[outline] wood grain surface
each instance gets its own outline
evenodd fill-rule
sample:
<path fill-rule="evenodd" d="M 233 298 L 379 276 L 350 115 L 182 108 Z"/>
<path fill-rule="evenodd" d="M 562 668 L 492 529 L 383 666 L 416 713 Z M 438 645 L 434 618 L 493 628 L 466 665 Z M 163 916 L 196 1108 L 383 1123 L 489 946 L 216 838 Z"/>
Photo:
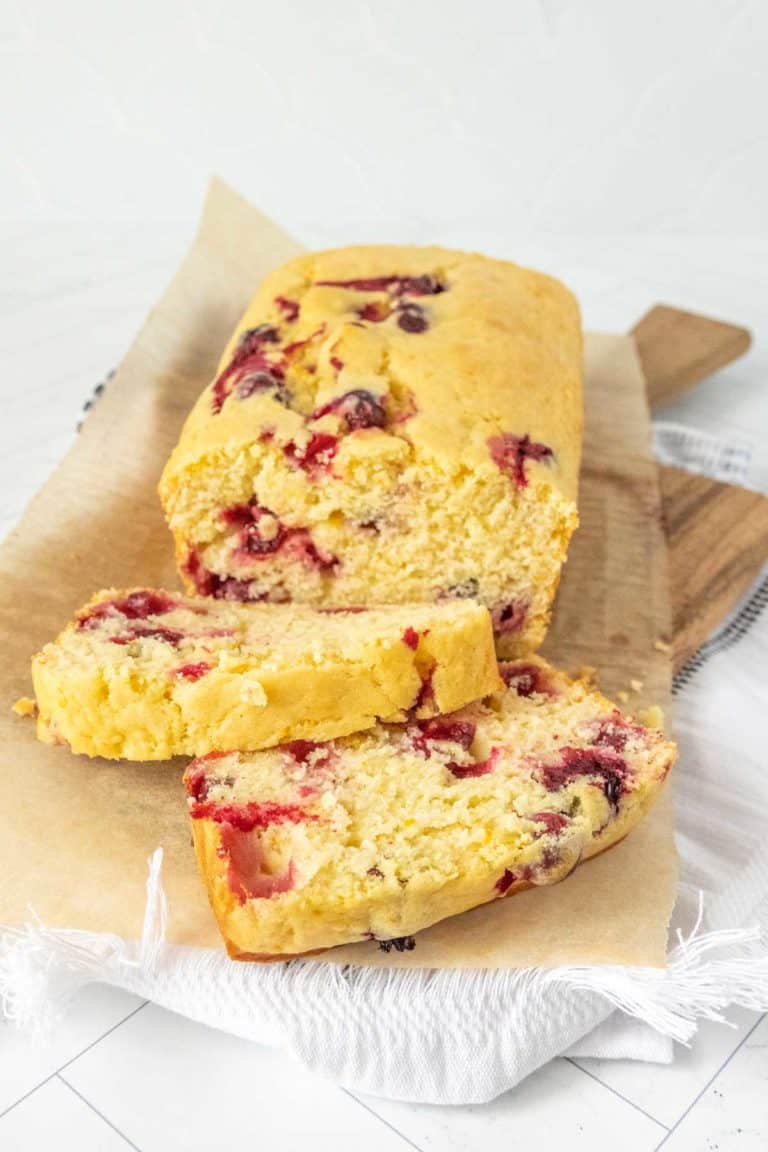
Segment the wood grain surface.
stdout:
<path fill-rule="evenodd" d="M 678 469 L 665 467 L 659 470 L 664 520 L 668 543 L 670 589 L 673 613 L 673 662 L 676 672 L 724 619 L 746 591 L 768 559 L 768 499 L 757 493 L 720 483 Z"/>
<path fill-rule="evenodd" d="M 673 619 L 673 665 L 677 672 L 734 607 L 768 560 L 768 497 L 674 468 L 659 466 L 664 521 L 669 551 L 669 572 Z M 744 353 L 752 343 L 750 333 L 741 327 L 662 305 L 655 306 L 632 328 L 644 372 L 651 407 L 673 398 Z"/>
<path fill-rule="evenodd" d="M 751 344 L 751 333 L 746 328 L 660 304 L 653 307 L 632 329 L 646 376 L 649 400 L 652 407 L 669 401 L 745 353 Z"/>

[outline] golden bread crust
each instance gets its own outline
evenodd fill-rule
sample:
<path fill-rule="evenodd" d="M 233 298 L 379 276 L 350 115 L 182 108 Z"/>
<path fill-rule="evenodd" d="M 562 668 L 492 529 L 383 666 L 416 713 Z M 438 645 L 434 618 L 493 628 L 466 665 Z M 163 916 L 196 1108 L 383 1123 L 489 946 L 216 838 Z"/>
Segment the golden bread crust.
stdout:
<path fill-rule="evenodd" d="M 67 742 L 74 752 L 109 758 L 155 760 L 227 750 L 256 749 L 291 740 L 321 740 L 368 728 L 380 718 L 396 720 L 412 708 L 417 716 L 453 709 L 499 686 L 490 617 L 485 609 L 470 601 L 379 608 L 358 612 L 328 614 L 305 605 L 248 604 L 195 598 L 155 589 L 102 590 L 33 661 L 32 674 L 38 709 L 38 737 L 45 742 Z"/>
<path fill-rule="evenodd" d="M 162 476 L 160 492 L 187 587 L 204 593 L 224 582 L 236 583 L 244 595 L 288 598 L 320 604 L 425 601 L 452 595 L 475 595 L 493 611 L 502 653 L 522 653 L 542 641 L 570 536 L 577 524 L 576 502 L 582 431 L 582 339 L 577 301 L 558 281 L 508 262 L 439 248 L 368 246 L 304 255 L 272 273 L 257 291 L 222 356 L 217 377 L 198 399 Z M 251 506 L 260 526 L 266 509 L 286 531 L 305 531 L 321 561 L 313 566 L 287 547 L 254 556 L 228 521 L 229 509 Z"/>
<path fill-rule="evenodd" d="M 503 667 L 510 686 L 505 692 L 446 717 L 404 726 L 386 726 L 318 746 L 299 760 L 287 749 L 193 764 L 187 773 L 195 851 L 212 907 L 231 956 L 290 957 L 364 939 L 385 940 L 410 936 L 435 922 L 526 887 L 564 879 L 576 866 L 622 839 L 642 819 L 660 791 L 676 753 L 662 735 L 620 715 L 611 702 L 581 681 L 572 681 L 535 657 Z"/>

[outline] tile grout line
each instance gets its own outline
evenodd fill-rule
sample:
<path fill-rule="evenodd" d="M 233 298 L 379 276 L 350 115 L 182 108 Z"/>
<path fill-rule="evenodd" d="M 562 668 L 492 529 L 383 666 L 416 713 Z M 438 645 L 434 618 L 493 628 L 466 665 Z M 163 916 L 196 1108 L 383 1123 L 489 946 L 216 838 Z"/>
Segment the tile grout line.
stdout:
<path fill-rule="evenodd" d="M 351 1091 L 339 1085 L 342 1092 L 373 1116 L 398 1136 L 417 1152 L 423 1152 L 420 1146 L 416 1144 L 408 1137 L 397 1129 L 394 1125 L 379 1114 Z"/>
<path fill-rule="evenodd" d="M 52 1080 L 61 1072 L 99 1043 L 147 1005 L 150 1002 L 146 1000 L 76 1054 L 35 1085 L 6 1108 L 0 1114 L 0 1120 L 20 1104 Z"/>
<path fill-rule="evenodd" d="M 768 1015 L 768 1013 L 762 1013 L 736 1047 L 732 1051 L 724 1062 L 710 1078 L 698 1094 L 687 1107 L 654 1150 L 654 1152 L 658 1152 L 666 1143 L 699 1101 L 745 1044 L 748 1039 L 756 1029 Z"/>
<path fill-rule="evenodd" d="M 17 1099 L 0 1113 L 0 1121 L 22 1103 L 32 1096 L 57 1076 L 58 1072 L 54 1071 Z"/>
<path fill-rule="evenodd" d="M 564 1059 L 573 1066 L 589 1077 L 638 1112 L 665 1130 L 667 1134 L 670 1132 L 669 1126 L 654 1116 L 639 1105 L 602 1080 L 592 1072 L 582 1067 L 575 1059 L 565 1056 Z"/>
<path fill-rule="evenodd" d="M 84 1055 L 94 1047 L 119 1028 L 149 1004 L 149 999 L 144 1001 L 100 1036 L 56 1069 L 56 1074 L 59 1074 Z"/>
<path fill-rule="evenodd" d="M 55 1074 L 57 1079 L 110 1128 L 131 1148 L 136 1152 L 142 1152 L 139 1148 L 79 1091 L 63 1076 L 58 1072 Z"/>

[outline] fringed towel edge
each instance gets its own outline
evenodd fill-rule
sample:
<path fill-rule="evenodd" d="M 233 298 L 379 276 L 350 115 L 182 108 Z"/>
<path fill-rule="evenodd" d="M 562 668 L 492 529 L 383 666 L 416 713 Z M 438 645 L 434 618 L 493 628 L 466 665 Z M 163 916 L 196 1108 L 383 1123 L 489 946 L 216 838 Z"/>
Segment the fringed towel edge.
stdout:
<path fill-rule="evenodd" d="M 166 946 L 167 905 L 161 882 L 162 848 L 150 858 L 142 939 L 128 942 L 114 935 L 45 928 L 33 911 L 24 928 L 0 928 L 0 1006 L 6 1019 L 37 1034 L 48 1032 L 83 986 L 101 981 L 142 995 L 158 1003 L 227 1029 L 231 1011 L 219 1022 L 212 999 L 224 982 L 237 985 L 238 1021 L 230 1030 L 263 1042 L 279 1041 L 281 1012 L 292 1019 L 297 991 L 317 1002 L 331 1004 L 348 1019 L 371 1001 L 411 1016 L 415 1008 L 438 1015 L 450 1003 L 469 1005 L 491 992 L 500 1006 L 529 997 L 541 1004 L 549 988 L 595 994 L 612 1006 L 680 1043 L 690 1044 L 700 1019 L 724 1021 L 723 1012 L 731 1004 L 759 1011 L 768 1011 L 768 940 L 757 927 L 703 932 L 703 899 L 695 926 L 688 937 L 679 936 L 665 969 L 609 966 L 568 966 L 550 969 L 482 970 L 441 970 L 366 968 L 301 961 L 263 966 L 236 964 L 216 950 Z M 200 992 L 200 1007 L 195 1006 L 194 991 Z M 221 1000 L 232 1002 L 231 989 Z"/>

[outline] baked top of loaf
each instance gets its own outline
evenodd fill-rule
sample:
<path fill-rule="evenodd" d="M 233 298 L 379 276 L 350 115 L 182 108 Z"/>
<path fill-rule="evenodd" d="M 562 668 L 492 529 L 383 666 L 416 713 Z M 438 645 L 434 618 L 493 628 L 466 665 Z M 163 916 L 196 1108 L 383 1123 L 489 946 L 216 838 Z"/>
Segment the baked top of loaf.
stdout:
<path fill-rule="evenodd" d="M 525 436 L 542 447 L 537 461 L 534 447 L 510 465 L 526 476 L 536 463 L 546 468 L 552 483 L 570 500 L 576 500 L 581 439 L 581 337 L 578 306 L 572 294 L 557 280 L 510 262 L 434 247 L 377 245 L 345 248 L 300 256 L 271 273 L 261 285 L 223 352 L 214 382 L 202 393 L 186 424 L 183 439 L 169 470 L 215 443 L 248 445 L 261 430 L 262 405 L 245 402 L 262 397 L 279 441 L 301 444 L 311 438 L 305 419 L 353 390 L 367 391 L 388 410 L 384 417 L 357 395 L 341 411 L 342 422 L 370 429 L 369 452 L 387 456 L 407 432 L 407 441 L 447 468 L 497 470 L 488 441 L 497 435 Z M 278 384 L 225 374 L 248 332 L 256 333 L 253 342 L 265 362 L 264 371 L 276 368 Z M 337 431 L 339 408 L 323 414 Z M 262 328 L 264 323 L 275 329 L 278 339 Z M 348 443 L 336 449 L 346 455 Z"/>
<path fill-rule="evenodd" d="M 196 598 L 156 589 L 110 590 L 99 592 L 58 637 L 35 657 L 32 668 L 40 739 L 69 743 L 73 751 L 111 758 L 153 760 L 230 748 L 259 748 L 294 739 L 324 739 L 370 727 L 380 717 L 427 716 L 460 706 L 499 686 L 490 617 L 483 607 L 468 601 L 326 612 L 302 605 L 246 604 Z"/>
<path fill-rule="evenodd" d="M 575 528 L 582 422 L 580 321 L 576 300 L 560 282 L 511 263 L 439 248 L 382 246 L 349 247 L 300 257 L 271 273 L 259 288 L 224 352 L 215 378 L 197 402 L 161 478 L 160 493 L 176 542 L 181 571 L 189 587 L 205 594 L 338 605 L 368 601 L 431 600 L 444 595 L 475 595 L 493 611 L 497 630 L 522 651 L 541 642 L 571 531 Z M 289 533 L 305 533 L 306 549 L 288 546 Z"/>
<path fill-rule="evenodd" d="M 450 715 L 399 725 L 383 726 L 327 743 L 298 742 L 255 754 L 216 754 L 192 762 L 185 775 L 198 861 L 219 926 L 232 956 L 260 958 L 303 953 L 361 939 L 400 940 L 443 918 L 534 884 L 548 884 L 564 878 L 579 862 L 616 843 L 641 819 L 658 793 L 676 754 L 661 733 L 622 716 L 606 697 L 535 658 L 501 665 L 507 689 Z"/>

